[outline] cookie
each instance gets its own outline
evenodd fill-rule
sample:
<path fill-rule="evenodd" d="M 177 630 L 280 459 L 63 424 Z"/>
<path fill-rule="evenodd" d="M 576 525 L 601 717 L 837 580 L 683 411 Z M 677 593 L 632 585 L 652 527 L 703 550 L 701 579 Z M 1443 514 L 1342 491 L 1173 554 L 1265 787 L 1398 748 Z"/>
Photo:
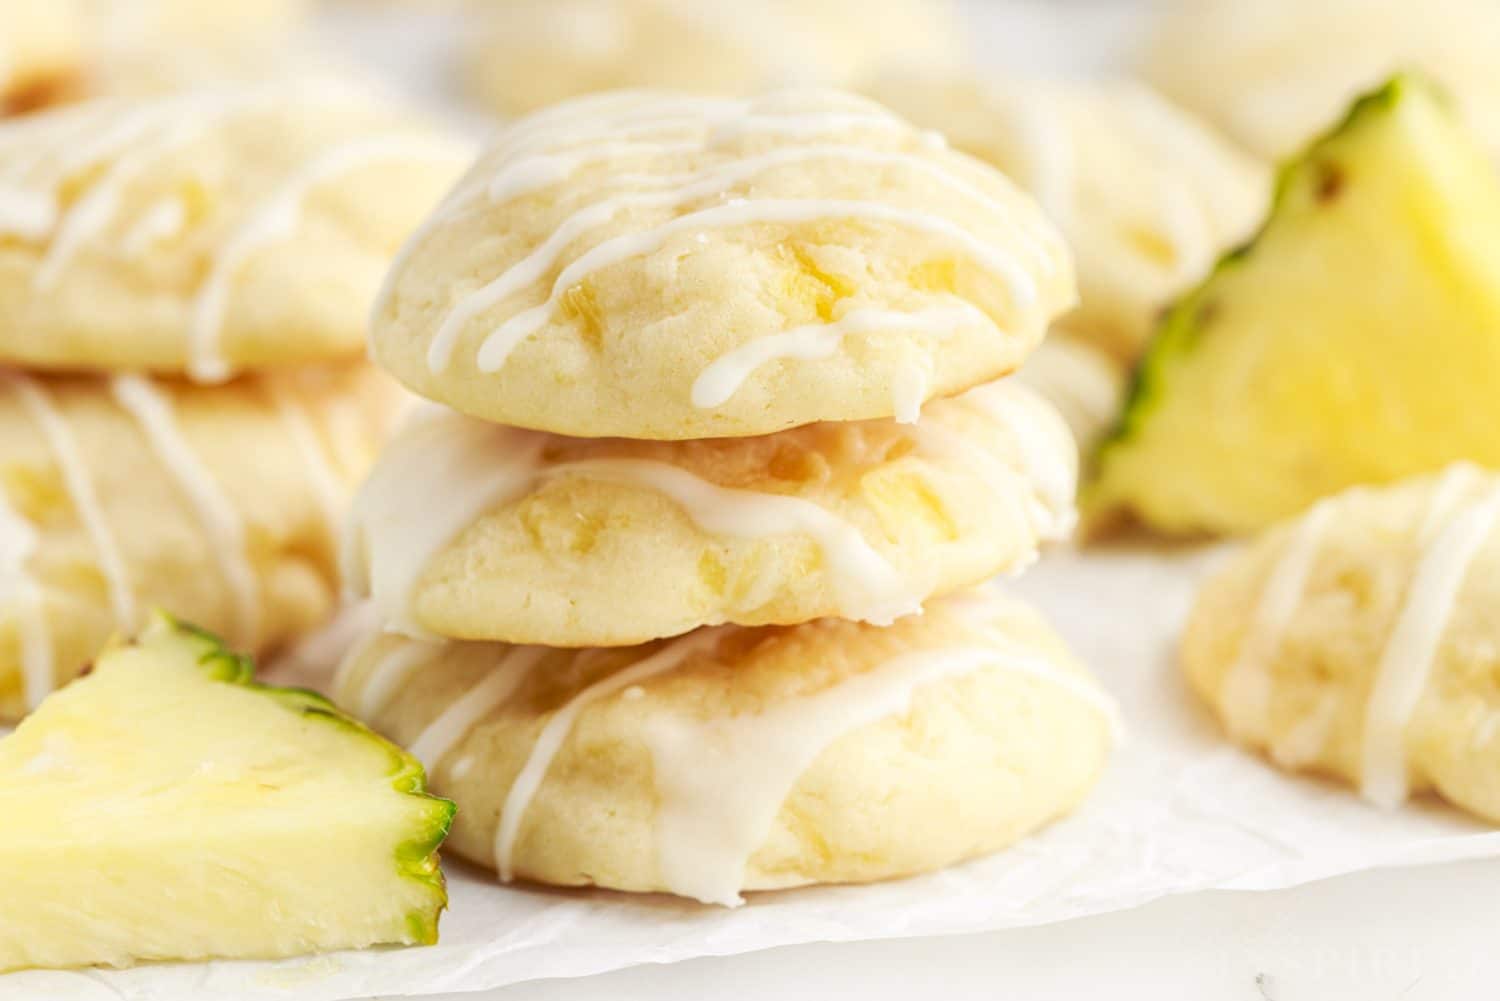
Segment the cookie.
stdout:
<path fill-rule="evenodd" d="M 1112 747 L 1114 706 L 1035 611 L 992 593 L 976 593 L 934 602 L 925 613 L 884 629 L 831 619 L 788 628 L 720 627 L 645 647 L 567 651 L 477 643 L 431 644 L 379 633 L 352 654 L 339 675 L 337 698 L 424 761 L 433 789 L 460 805 L 448 849 L 509 879 L 672 893 L 710 903 L 737 905 L 743 892 L 820 883 L 856 883 L 916 874 L 1002 849 L 1079 805 L 1097 779 Z"/>
<path fill-rule="evenodd" d="M 959 75 L 908 72 L 883 75 L 870 91 L 915 123 L 944 132 L 955 147 L 996 166 L 1033 195 L 1063 232 L 1076 258 L 1081 304 L 1062 321 L 1071 330 L 1127 364 L 1139 354 L 1165 305 L 1209 272 L 1221 252 L 1251 234 L 1266 210 L 1270 192 L 1268 171 L 1194 118 L 1142 85 L 1124 79 L 1092 82 L 986 81 Z"/>
<path fill-rule="evenodd" d="M 1468 811 L 1500 824 L 1500 696 L 1494 681 L 1500 664 L 1500 523 L 1500 476 L 1461 464 L 1442 474 L 1383 488 L 1359 488 L 1320 502 L 1308 513 L 1269 532 L 1237 555 L 1202 588 L 1182 642 L 1182 662 L 1189 681 L 1239 742 L 1264 751 L 1280 766 L 1329 775 L 1351 783 L 1375 804 L 1391 808 L 1411 795 L 1431 790 Z"/>
<path fill-rule="evenodd" d="M 1098 440 L 1113 427 L 1120 414 L 1128 381 L 1128 370 L 1115 358 L 1106 354 L 1086 339 L 1062 330 L 1049 335 L 1014 378 L 1029 387 L 1054 406 L 1065 421 L 1083 453 L 1087 455 Z"/>
<path fill-rule="evenodd" d="M 1500 157 L 1500 68 L 1494 56 L 1500 49 L 1500 8 L 1488 0 L 1435 0 L 1417 4 L 1406 0 L 1256 0 L 1194 0 L 1169 6 L 1138 58 L 1139 71 L 1166 93 L 1213 122 L 1253 152 L 1267 159 L 1289 158 L 1320 133 L 1336 125 L 1348 103 L 1400 71 L 1418 69 L 1435 77 L 1451 92 L 1494 154 Z"/>
<path fill-rule="evenodd" d="M 1050 319 L 1073 304 L 1073 278 L 1066 248 L 1030 200 L 1000 175 L 864 99 L 828 92 L 788 91 L 744 101 L 629 92 L 570 102 L 523 120 L 506 132 L 407 246 L 373 312 L 372 350 L 377 360 L 415 392 L 471 415 L 504 424 L 576 436 L 678 439 L 759 435 L 821 420 L 914 419 L 919 404 L 1006 375 L 1037 345 Z"/>
<path fill-rule="evenodd" d="M 811 83 L 846 85 L 887 62 L 955 62 L 963 57 L 959 26 L 949 4 L 935 0 L 763 0 L 751 10 L 735 0 L 511 0 L 490 6 L 468 53 L 466 72 L 473 93 L 482 102 L 504 115 L 524 114 L 587 93 L 630 88 L 663 88 L 739 97 L 768 87 Z"/>
<path fill-rule="evenodd" d="M 464 167 L 467 147 L 356 89 L 328 85 L 310 89 L 271 86 L 185 94 L 151 99 L 93 101 L 0 124 L 0 361 L 46 370 L 147 370 L 218 382 L 235 371 L 348 358 L 362 351 L 369 304 L 397 247 Z"/>
<path fill-rule="evenodd" d="M 84 20 L 76 5 L 68 0 L 6 0 L 0 30 L 0 116 L 25 112 L 47 104 L 71 90 L 83 70 L 86 32 Z"/>
<path fill-rule="evenodd" d="M 434 406 L 412 420 L 382 455 L 354 505 L 344 551 L 346 578 L 355 593 L 373 595 L 381 621 L 409 634 L 573 647 L 638 643 L 717 623 L 790 624 L 830 615 L 883 623 L 916 610 L 924 600 L 1030 564 L 1041 544 L 1071 530 L 1076 450 L 1057 413 L 1024 387 L 1003 382 L 929 405 L 915 427 L 882 421 L 811 425 L 766 437 L 670 443 L 566 438 L 492 425 Z"/>
<path fill-rule="evenodd" d="M 240 380 L 213 390 L 135 375 L 100 378 L 46 378 L 0 374 L 0 685 L 0 721 L 13 720 L 83 668 L 114 632 L 132 633 L 157 606 L 226 636 L 240 650 L 264 652 L 326 619 L 337 593 L 335 542 L 349 494 L 374 457 L 403 394 L 367 365 Z"/>

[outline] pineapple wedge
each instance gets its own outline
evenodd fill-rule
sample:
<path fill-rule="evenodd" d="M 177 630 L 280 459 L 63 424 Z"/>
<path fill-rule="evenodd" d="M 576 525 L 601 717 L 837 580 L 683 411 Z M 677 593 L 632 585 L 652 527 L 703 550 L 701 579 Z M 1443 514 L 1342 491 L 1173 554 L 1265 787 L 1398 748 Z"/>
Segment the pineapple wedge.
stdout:
<path fill-rule="evenodd" d="M 452 818 L 453 804 L 427 795 L 421 765 L 313 692 L 256 685 L 251 662 L 223 650 L 216 638 L 158 615 L 136 642 L 106 650 L 90 674 L 48 698 L 0 747 L 0 970 L 130 964 L 137 961 L 275 957 L 382 943 L 431 943 L 447 896 L 436 853 Z"/>
<path fill-rule="evenodd" d="M 1116 430 L 1102 443 L 1082 502 L 1094 528 L 1123 514 L 1169 534 L 1240 533 L 1258 529 L 1351 484 L 1388 482 L 1464 459 L 1500 466 L 1500 179 L 1440 93 L 1419 77 L 1401 76 L 1356 103 L 1344 121 L 1283 170 L 1268 222 L 1250 244 L 1226 256 L 1205 283 L 1174 306 L 1143 359 Z"/>

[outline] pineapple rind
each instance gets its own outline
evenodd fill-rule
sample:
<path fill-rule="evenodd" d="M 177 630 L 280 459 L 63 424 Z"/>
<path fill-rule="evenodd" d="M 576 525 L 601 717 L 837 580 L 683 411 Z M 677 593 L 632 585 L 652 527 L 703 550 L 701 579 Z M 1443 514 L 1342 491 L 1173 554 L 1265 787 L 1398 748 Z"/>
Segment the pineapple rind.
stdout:
<path fill-rule="evenodd" d="M 387 749 L 391 758 L 391 788 L 398 793 L 424 799 L 431 806 L 420 834 L 397 845 L 394 855 L 399 871 L 408 878 L 431 885 L 439 902 L 436 909 L 412 911 L 407 918 L 409 944 L 431 944 L 437 941 L 439 916 L 446 905 L 446 883 L 440 867 L 438 849 L 448 835 L 456 809 L 455 803 L 427 793 L 425 769 L 415 757 L 377 734 L 316 691 L 300 687 L 267 685 L 254 680 L 255 666 L 251 659 L 226 648 L 222 640 L 211 632 L 157 610 L 137 644 L 149 647 L 165 636 L 171 641 L 190 641 L 197 650 L 197 667 L 215 681 L 251 688 L 308 717 L 342 727 Z"/>
<path fill-rule="evenodd" d="M 226 649 L 213 634 L 157 612 L 138 639 L 130 643 L 117 643 L 101 654 L 101 667 L 114 655 L 135 648 L 157 662 L 196 668 L 206 680 L 250 690 L 306 720 L 343 729 L 361 741 L 366 753 L 376 749 L 390 762 L 384 771 L 391 789 L 406 800 L 403 806 L 388 805 L 382 810 L 383 824 L 393 815 L 401 817 L 399 830 L 411 831 L 392 848 L 394 885 L 414 886 L 412 893 L 399 897 L 415 904 L 403 915 L 391 914 L 392 923 L 378 941 L 425 945 L 436 941 L 439 918 L 448 901 L 436 850 L 446 837 L 456 808 L 451 802 L 426 793 L 424 769 L 414 757 L 382 738 L 317 693 L 304 689 L 270 686 L 255 681 L 253 662 Z M 7 949 L 0 946 L 0 970 L 17 967 L 17 958 L 6 959 Z M 279 952 L 234 952 L 234 959 L 288 954 Z M 119 964 L 123 957 L 116 950 L 109 955 L 95 957 L 92 961 Z M 169 894 L 193 894 L 197 886 L 168 887 Z M 18 943 L 21 968 L 28 965 L 26 943 Z M 158 950 L 137 958 L 167 959 L 173 957 Z M 367 785 L 359 801 L 373 802 Z M 69 953 L 44 950 L 43 954 L 64 955 Z M 379 765 L 380 757 L 364 758 Z M 201 951 L 189 958 L 205 958 Z"/>

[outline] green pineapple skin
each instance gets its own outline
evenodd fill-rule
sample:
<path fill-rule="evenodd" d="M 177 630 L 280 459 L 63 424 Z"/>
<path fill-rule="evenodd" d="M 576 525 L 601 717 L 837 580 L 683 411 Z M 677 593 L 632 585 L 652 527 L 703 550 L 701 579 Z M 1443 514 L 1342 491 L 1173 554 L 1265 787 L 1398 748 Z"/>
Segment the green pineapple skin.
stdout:
<path fill-rule="evenodd" d="M 1434 108 L 1458 130 L 1451 102 L 1439 87 L 1418 74 L 1403 73 L 1355 101 L 1339 122 L 1279 169 L 1267 217 L 1260 230 L 1241 245 L 1225 253 L 1199 285 L 1178 299 L 1164 314 L 1157 331 L 1131 375 L 1116 424 L 1099 441 L 1089 459 L 1081 501 L 1086 524 L 1095 535 L 1127 521 L 1167 535 L 1193 537 L 1250 532 L 1295 514 L 1320 497 L 1360 482 L 1385 482 L 1433 470 L 1458 459 L 1491 460 L 1500 456 L 1462 454 L 1413 458 L 1405 468 L 1399 458 L 1382 463 L 1362 454 L 1343 483 L 1328 480 L 1304 491 L 1272 489 L 1246 503 L 1216 481 L 1213 469 L 1185 469 L 1163 445 L 1175 431 L 1163 431 L 1163 421 L 1185 424 L 1183 412 L 1168 410 L 1178 402 L 1180 380 L 1193 379 L 1200 349 L 1215 337 L 1227 279 L 1236 280 L 1264 254 L 1268 236 L 1283 238 L 1288 227 L 1304 217 L 1309 190 L 1322 182 L 1321 170 L 1341 164 L 1364 130 L 1399 115 L 1427 115 Z M 1258 472 L 1270 481 L 1284 481 L 1287 470 L 1270 465 Z M 1453 236 L 1453 246 L 1466 247 L 1469 234 Z M 1193 415 L 1213 424 L 1219 414 L 1207 412 Z M 1154 453 L 1151 464 L 1139 461 L 1146 452 Z M 1325 450 L 1332 464 L 1344 458 Z M 1163 491 L 1162 481 L 1173 482 L 1173 491 Z M 1301 332 L 1316 338 L 1315 326 Z M 1488 358 L 1477 364 L 1488 372 Z M 1246 475 L 1236 487 L 1255 479 Z"/>
<path fill-rule="evenodd" d="M 254 680 L 255 667 L 250 658 L 232 652 L 213 634 L 158 611 L 136 640 L 110 644 L 90 669 L 63 690 L 85 685 L 96 670 L 107 670 L 110 658 L 126 651 L 137 651 L 169 663 L 191 664 L 205 680 L 251 692 L 304 721 L 335 728 L 372 748 L 380 748 L 389 762 L 384 774 L 393 792 L 409 802 L 400 809 L 409 817 L 409 835 L 395 844 L 392 853 L 393 869 L 402 886 L 409 882 L 421 888 L 412 894 L 422 899 L 375 940 L 357 944 L 427 945 L 437 942 L 439 919 L 447 904 L 446 884 L 439 864 L 438 849 L 447 836 L 456 810 L 454 803 L 427 793 L 424 768 L 414 757 L 382 737 L 317 693 L 306 689 L 268 685 Z M 105 956 L 76 956 L 67 963 L 41 964 L 27 960 L 28 948 L 23 941 L 16 952 L 0 941 L 0 973 L 46 966 L 127 965 L 142 961 L 225 958 L 279 958 L 303 951 L 229 950 L 224 954 L 196 952 L 186 957 L 163 953 L 159 948 L 145 954 L 115 952 Z M 199 891 L 195 886 L 164 886 L 164 900 Z M 17 735 L 42 715 L 40 709 L 20 725 Z"/>
<path fill-rule="evenodd" d="M 319 693 L 304 688 L 266 685 L 255 680 L 255 665 L 251 659 L 228 649 L 220 638 L 206 630 L 158 611 L 138 643 L 147 647 L 158 634 L 192 645 L 200 671 L 213 680 L 246 688 L 272 698 L 298 715 L 348 730 L 353 736 L 372 741 L 388 749 L 391 759 L 391 787 L 395 792 L 424 800 L 431 805 L 425 826 L 410 839 L 397 846 L 395 854 L 398 871 L 408 878 L 431 886 L 437 902 L 434 909 L 414 911 L 407 916 L 408 939 L 401 944 L 426 945 L 437 943 L 439 918 L 447 903 L 446 884 L 439 862 L 438 849 L 448 836 L 457 808 L 453 802 L 427 793 L 425 769 L 414 756 L 374 732 Z"/>

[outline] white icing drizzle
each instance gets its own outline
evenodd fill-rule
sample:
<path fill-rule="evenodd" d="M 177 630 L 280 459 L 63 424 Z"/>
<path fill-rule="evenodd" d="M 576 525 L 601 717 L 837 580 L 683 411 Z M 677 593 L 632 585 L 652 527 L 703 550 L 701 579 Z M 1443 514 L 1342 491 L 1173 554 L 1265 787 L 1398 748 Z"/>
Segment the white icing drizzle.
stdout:
<path fill-rule="evenodd" d="M 1008 429 L 1020 453 L 1024 476 L 1039 508 L 1032 513 L 1041 538 L 1060 539 L 1070 535 L 1076 522 L 1075 498 L 1078 472 L 1077 447 L 1060 417 L 1050 405 L 1026 385 L 1003 381 L 979 387 L 961 398 Z"/>
<path fill-rule="evenodd" d="M 295 393 L 278 378 L 266 378 L 261 382 L 299 456 L 321 512 L 330 538 L 337 538 L 342 530 L 346 491 L 321 440 L 310 414 Z"/>
<path fill-rule="evenodd" d="M 647 487 L 672 499 L 703 530 L 712 534 L 751 539 L 802 533 L 814 539 L 823 552 L 829 572 L 842 594 L 841 611 L 845 617 L 885 625 L 920 608 L 920 601 L 890 563 L 874 549 L 857 528 L 813 502 L 795 497 L 727 488 L 715 485 L 675 466 L 656 461 L 632 459 L 595 459 L 561 465 L 547 471 L 548 478 L 579 474 L 591 479 L 609 479 Z"/>
<path fill-rule="evenodd" d="M 131 581 L 115 538 L 106 518 L 83 456 L 71 430 L 40 382 L 13 371 L 0 375 L 0 381 L 15 393 L 23 408 L 40 431 L 56 461 L 69 496 L 97 552 L 99 566 L 105 577 L 112 611 L 118 626 L 123 629 L 133 629 L 137 623 L 136 607 Z"/>
<path fill-rule="evenodd" d="M 16 617 L 22 674 L 24 704 L 28 710 L 34 709 L 53 688 L 55 681 L 55 662 L 50 633 L 45 620 L 45 608 L 40 586 L 26 567 L 38 544 L 37 530 L 13 509 L 0 491 L 0 606 L 10 610 Z"/>
<path fill-rule="evenodd" d="M 123 252 L 129 257 L 139 257 L 160 242 L 180 233 L 187 222 L 187 210 L 182 200 L 177 198 L 163 198 L 145 211 L 140 218 L 125 234 L 120 245 Z"/>
<path fill-rule="evenodd" d="M 548 718 L 520 771 L 510 787 L 501 810 L 494 843 L 495 867 L 502 881 L 510 881 L 514 875 L 512 860 L 514 845 L 527 810 L 541 785 L 552 762 L 571 732 L 577 717 L 591 704 L 626 688 L 674 669 L 691 656 L 713 649 L 723 635 L 725 626 L 699 630 L 667 643 L 640 662 L 612 673 L 583 689 Z"/>
<path fill-rule="evenodd" d="M 1268 667 L 1280 647 L 1287 628 L 1301 601 L 1321 542 L 1336 515 L 1336 506 L 1328 500 L 1317 504 L 1293 526 L 1280 557 L 1272 569 L 1241 644 L 1239 654 L 1226 673 L 1220 696 L 1220 706 L 1230 733 L 1242 737 L 1257 737 L 1267 733 L 1271 696 L 1271 680 Z"/>
<path fill-rule="evenodd" d="M 419 760 L 430 775 L 435 774 L 444 757 L 477 723 L 504 703 L 518 688 L 538 662 L 550 651 L 542 646 L 509 647 L 498 663 L 486 672 L 480 682 L 444 709 L 434 721 L 425 728 L 409 748 L 411 754 Z"/>
<path fill-rule="evenodd" d="M 1463 584 L 1475 559 L 1500 520 L 1500 488 L 1492 488 L 1477 500 L 1460 509 L 1434 537 L 1417 566 L 1399 616 L 1384 649 L 1366 708 L 1361 754 L 1361 793 L 1371 802 L 1389 809 L 1403 802 L 1409 793 L 1405 730 L 1427 686 Z"/>
<path fill-rule="evenodd" d="M 641 232 L 615 237 L 593 246 L 560 271 L 545 301 L 508 319 L 482 342 L 478 357 L 479 370 L 493 373 L 501 368 L 514 348 L 548 321 L 564 293 L 593 274 L 616 263 L 658 250 L 675 236 L 700 233 L 706 230 L 756 224 L 800 224 L 835 218 L 889 224 L 939 237 L 964 248 L 984 266 L 1007 281 L 1018 304 L 1029 306 L 1035 301 L 1036 287 L 1029 275 L 1012 259 L 956 223 L 931 214 L 878 203 L 833 199 L 741 199 L 688 213 Z"/>
<path fill-rule="evenodd" d="M 189 334 L 190 356 L 188 370 L 194 379 L 207 382 L 221 381 L 231 373 L 228 365 L 219 352 L 219 340 L 227 307 L 231 283 L 248 260 L 266 247 L 295 234 L 305 202 L 317 187 L 350 172 L 385 161 L 431 159 L 448 161 L 454 157 L 450 148 L 427 137 L 404 135 L 385 135 L 358 139 L 323 152 L 294 172 L 227 236 L 217 252 L 193 305 Z"/>
<path fill-rule="evenodd" d="M 368 670 L 361 688 L 356 708 L 362 718 L 372 718 L 382 711 L 419 666 L 436 661 L 445 645 L 407 638 L 399 642 L 378 659 Z M 383 635 L 377 632 L 372 638 L 378 640 Z"/>
<path fill-rule="evenodd" d="M 243 648 L 256 645 L 262 617 L 260 584 L 249 553 L 247 528 L 243 518 L 182 433 L 170 401 L 149 379 L 133 374 L 112 376 L 109 387 L 117 403 L 135 420 L 161 464 L 189 502 L 213 552 L 234 605 L 235 643 Z"/>
<path fill-rule="evenodd" d="M 785 358 L 816 360 L 831 357 L 839 348 L 846 337 L 895 332 L 941 338 L 951 335 L 956 329 L 988 322 L 984 314 L 972 306 L 962 305 L 955 307 L 940 307 L 908 313 L 872 307 L 854 309 L 835 321 L 805 325 L 786 331 L 753 338 L 719 357 L 699 374 L 692 387 L 692 404 L 701 409 L 714 409 L 728 402 L 757 369 L 772 361 Z M 910 406 L 910 396 L 916 395 L 918 408 L 927 394 L 908 394 L 902 405 L 904 423 L 912 423 L 916 420 Z"/>
<path fill-rule="evenodd" d="M 919 598 L 857 528 L 816 503 L 796 497 L 721 487 L 673 465 L 654 460 L 598 458 L 543 467 L 540 456 L 546 436 L 488 424 L 429 405 L 415 415 L 409 427 L 393 441 L 354 502 L 343 549 L 344 582 L 356 593 L 369 593 L 386 628 L 419 638 L 430 635 L 414 620 L 411 604 L 414 591 L 432 557 L 481 515 L 517 497 L 541 480 L 577 476 L 640 485 L 669 497 L 705 532 L 741 539 L 803 533 L 819 545 L 843 603 L 841 615 L 882 624 L 918 609 Z"/>
<path fill-rule="evenodd" d="M 485 512 L 522 493 L 534 480 L 543 437 L 462 417 L 430 404 L 413 413 L 408 428 L 391 443 L 353 503 L 342 551 L 344 586 L 370 596 L 386 629 L 417 638 L 432 638 L 415 620 L 411 606 L 414 590 L 432 557 Z"/>

